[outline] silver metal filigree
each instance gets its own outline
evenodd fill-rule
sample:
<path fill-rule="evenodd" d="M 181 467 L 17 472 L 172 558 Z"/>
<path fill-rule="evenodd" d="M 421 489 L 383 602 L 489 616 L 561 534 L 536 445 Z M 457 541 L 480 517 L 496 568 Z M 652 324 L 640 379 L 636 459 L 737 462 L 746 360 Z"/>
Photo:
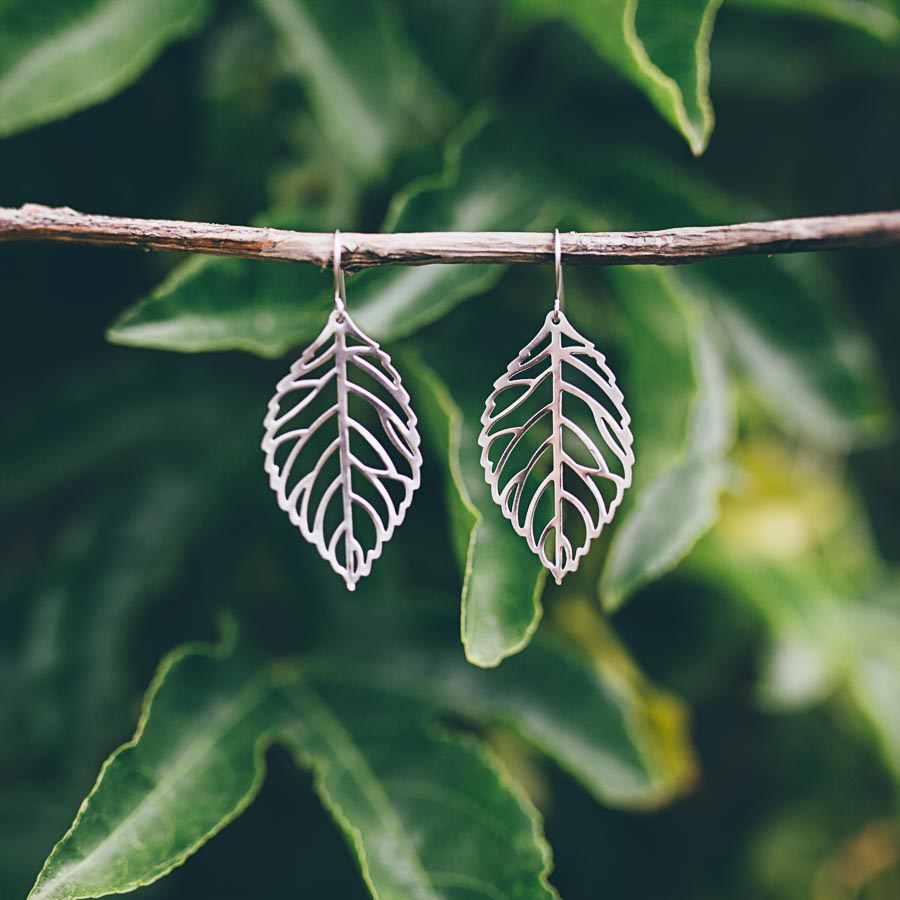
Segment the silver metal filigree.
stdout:
<path fill-rule="evenodd" d="M 265 467 L 279 504 L 302 534 L 344 579 L 349 590 L 367 573 L 404 517 L 420 480 L 421 463 L 420 438 L 408 395 L 387 353 L 357 327 L 346 311 L 338 231 L 335 236 L 335 307 L 323 330 L 280 381 L 268 407 L 262 448 L 266 455 Z"/>
<path fill-rule="evenodd" d="M 623 404 L 624 398 L 602 354 L 572 326 L 562 311 L 562 279 L 559 237 L 556 231 L 557 294 L 554 306 L 537 335 L 527 344 L 495 384 L 482 417 L 481 460 L 495 502 L 560 584 L 565 574 L 574 570 L 606 523 L 610 522 L 631 480 L 634 459 L 630 417 Z"/>

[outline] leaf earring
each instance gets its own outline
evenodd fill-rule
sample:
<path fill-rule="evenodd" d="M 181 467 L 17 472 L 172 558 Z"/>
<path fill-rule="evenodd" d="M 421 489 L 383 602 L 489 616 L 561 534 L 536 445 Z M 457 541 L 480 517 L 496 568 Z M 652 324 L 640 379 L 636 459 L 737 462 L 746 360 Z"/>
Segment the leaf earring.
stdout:
<path fill-rule="evenodd" d="M 365 576 L 404 517 L 420 481 L 421 464 L 420 437 L 407 392 L 388 355 L 355 325 L 346 310 L 345 279 L 341 263 L 340 231 L 335 231 L 333 262 L 335 284 L 334 307 L 322 332 L 279 382 L 268 407 L 262 444 L 270 485 L 291 521 L 353 591 L 359 578 Z"/>
<path fill-rule="evenodd" d="M 631 480 L 634 460 L 630 417 L 623 404 L 623 396 L 602 354 L 571 325 L 563 312 L 563 282 L 559 230 L 554 231 L 556 294 L 554 305 L 537 335 L 526 345 L 495 384 L 481 419 L 483 427 L 478 442 L 482 449 L 481 461 L 495 502 L 560 584 L 567 572 L 575 571 L 593 540 L 611 520 Z"/>

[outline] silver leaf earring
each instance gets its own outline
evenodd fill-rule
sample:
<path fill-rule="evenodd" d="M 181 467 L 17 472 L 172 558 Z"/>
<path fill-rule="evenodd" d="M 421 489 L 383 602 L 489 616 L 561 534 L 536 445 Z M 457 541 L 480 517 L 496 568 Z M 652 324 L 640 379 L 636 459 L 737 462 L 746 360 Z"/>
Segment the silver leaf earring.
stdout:
<path fill-rule="evenodd" d="M 403 518 L 420 483 L 421 464 L 420 437 L 407 392 L 388 355 L 353 323 L 346 309 L 345 280 L 341 262 L 340 232 L 335 231 L 333 263 L 335 284 L 334 307 L 322 332 L 279 382 L 264 421 L 265 468 L 279 504 L 304 537 L 345 581 L 348 590 L 354 590 L 358 580 L 366 575 Z"/>
<path fill-rule="evenodd" d="M 575 571 L 593 540 L 611 520 L 631 480 L 634 459 L 630 417 L 623 404 L 623 396 L 602 354 L 571 325 L 563 312 L 563 281 L 559 230 L 554 231 L 556 294 L 554 305 L 537 335 L 527 344 L 494 385 L 481 420 L 483 427 L 478 442 L 482 449 L 481 461 L 495 501 L 559 585 L 567 572 Z"/>

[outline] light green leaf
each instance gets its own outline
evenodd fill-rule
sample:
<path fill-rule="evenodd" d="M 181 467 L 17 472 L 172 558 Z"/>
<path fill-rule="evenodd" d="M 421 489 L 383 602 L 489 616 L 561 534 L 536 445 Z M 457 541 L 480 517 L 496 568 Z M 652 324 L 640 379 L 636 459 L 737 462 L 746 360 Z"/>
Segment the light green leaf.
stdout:
<path fill-rule="evenodd" d="M 895 582 L 883 597 L 870 598 L 870 602 L 852 608 L 846 622 L 852 636 L 854 651 L 853 664 L 848 672 L 847 685 L 850 695 L 873 729 L 884 759 L 897 781 L 900 782 L 900 675 L 897 670 L 900 657 L 900 586 Z"/>
<path fill-rule="evenodd" d="M 150 296 L 126 311 L 110 328 L 108 338 L 117 343 L 187 352 L 238 349 L 276 357 L 290 348 L 312 340 L 322 328 L 332 293 L 331 278 L 312 267 L 262 261 L 211 259 L 185 262 Z M 525 167 L 510 166 L 506 151 L 506 135 L 497 126 L 484 127 L 485 115 L 476 114 L 448 146 L 445 172 L 436 177 L 416 181 L 396 197 L 384 231 L 455 230 L 514 230 L 548 225 L 552 218 L 540 181 Z M 369 271 L 348 280 L 348 303 L 356 322 L 377 341 L 406 336 L 450 311 L 454 306 L 498 282 L 505 267 L 481 265 L 432 265 Z"/>
<path fill-rule="evenodd" d="M 888 769 L 900 780 L 900 734 L 897 699 L 900 695 L 900 593 L 896 577 L 876 587 L 856 582 L 851 589 L 835 569 L 833 558 L 814 555 L 797 558 L 741 559 L 739 566 L 720 538 L 708 541 L 696 561 L 695 570 L 708 580 L 724 587 L 732 596 L 752 606 L 768 628 L 769 640 L 761 664 L 756 696 L 767 711 L 791 713 L 805 709 L 843 691 L 874 736 Z M 868 567 L 877 580 L 879 562 L 873 559 Z"/>
<path fill-rule="evenodd" d="M 0 7 L 0 137 L 68 115 L 109 98 L 139 77 L 166 45 L 195 31 L 205 22 L 210 9 L 209 0 L 156 0 L 139 4 L 129 0 L 53 0 L 37 3 L 32 0 L 10 0 Z"/>
<path fill-rule="evenodd" d="M 881 39 L 890 40 L 896 38 L 900 31 L 900 18 L 898 18 L 898 9 L 885 0 L 732 0 L 732 2 L 751 8 L 774 13 L 812 16 L 834 21 L 861 29 Z"/>
<path fill-rule="evenodd" d="M 339 673 L 335 678 L 316 668 L 285 691 L 295 717 L 285 728 L 282 738 L 293 748 L 301 764 L 314 770 L 316 790 L 359 857 L 362 873 L 373 897 L 434 899 L 466 896 L 548 898 L 557 896 L 545 881 L 550 867 L 550 850 L 543 838 L 538 813 L 522 793 L 474 741 L 455 738 L 425 726 L 423 711 L 410 706 L 409 699 L 365 682 L 351 683 Z"/>
<path fill-rule="evenodd" d="M 842 663 L 848 648 L 847 633 L 843 625 L 842 599 L 817 568 L 806 560 L 792 560 L 788 563 L 743 558 L 737 566 L 714 533 L 698 553 L 697 568 L 711 581 L 724 587 L 730 595 L 749 604 L 761 615 L 769 629 L 770 643 L 761 662 L 757 693 L 760 703 L 770 711 L 795 712 L 821 701 L 834 692 L 842 677 Z"/>
<path fill-rule="evenodd" d="M 324 132 L 331 138 L 336 152 L 356 173 L 367 177 L 383 173 L 395 154 L 418 135 L 434 132 L 446 117 L 448 102 L 416 55 L 415 50 L 403 32 L 396 12 L 390 5 L 376 0 L 331 0 L 327 4 L 305 0 L 255 0 L 281 39 L 287 65 L 307 88 L 313 110 Z"/>
<path fill-rule="evenodd" d="M 403 364 L 424 428 L 441 455 L 447 460 L 448 478 L 446 486 L 456 553 L 463 575 L 461 603 L 461 636 L 467 659 L 476 665 L 490 668 L 525 647 L 539 624 L 542 608 L 539 600 L 547 573 L 524 541 L 515 533 L 492 498 L 480 462 L 480 449 L 477 442 L 484 399 L 484 384 L 472 375 L 471 366 L 447 366 L 446 353 L 441 354 L 439 346 L 429 346 L 426 353 L 404 353 Z M 456 376 L 452 390 L 433 367 L 442 364 L 442 371 Z"/>
<path fill-rule="evenodd" d="M 30 900 L 73 900 L 125 892 L 155 881 L 172 870 L 236 816 L 254 799 L 263 778 L 263 753 L 282 708 L 272 671 L 233 647 L 232 640 L 215 649 L 182 648 L 164 660 L 149 691 L 135 737 L 110 756 L 72 826 L 50 855 L 29 896 Z"/>
<path fill-rule="evenodd" d="M 655 443 L 658 449 L 650 458 L 652 481 L 637 473 L 634 505 L 621 520 L 613 536 L 600 587 L 604 608 L 616 610 L 632 592 L 674 568 L 718 517 L 718 498 L 730 475 L 724 458 L 734 437 L 734 414 L 731 381 L 702 308 L 688 303 L 688 298 L 678 296 L 685 289 L 670 272 L 621 271 L 616 277 L 624 319 L 632 319 L 629 329 L 635 354 L 635 366 L 646 365 L 655 375 L 655 384 L 647 387 L 662 395 L 662 401 L 650 404 L 651 411 L 662 404 L 671 408 L 657 417 L 656 426 L 665 441 L 671 442 L 675 428 L 665 426 L 673 408 L 683 416 L 687 433 L 684 440 L 669 447 L 679 447 L 677 458 L 664 468 L 653 464 L 666 450 L 659 447 L 660 435 L 650 437 L 655 425 L 643 417 L 647 430 L 636 431 L 636 458 L 642 458 L 641 435 L 646 433 L 651 451 Z M 672 372 L 667 370 L 673 361 L 672 348 L 665 345 L 673 330 L 664 323 L 673 316 L 680 317 L 681 360 L 676 359 Z M 647 327 L 651 305 L 662 313 L 655 326 Z M 683 360 L 688 360 L 693 371 L 686 376 Z M 641 396 L 631 403 L 638 409 Z"/>
<path fill-rule="evenodd" d="M 698 155 L 706 149 L 715 120 L 709 96 L 709 44 L 715 19 L 721 0 L 554 0 L 515 0 L 514 6 L 532 17 L 558 16 L 568 21 L 590 41 L 597 52 L 646 93 L 663 117 L 685 136 L 693 152 Z"/>

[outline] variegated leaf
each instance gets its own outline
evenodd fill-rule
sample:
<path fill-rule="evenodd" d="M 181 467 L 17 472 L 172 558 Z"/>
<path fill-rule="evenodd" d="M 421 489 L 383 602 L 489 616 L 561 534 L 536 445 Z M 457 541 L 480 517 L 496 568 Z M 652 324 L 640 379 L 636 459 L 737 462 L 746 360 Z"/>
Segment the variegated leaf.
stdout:
<path fill-rule="evenodd" d="M 304 352 L 281 381 L 269 404 L 262 447 L 266 455 L 265 467 L 280 505 L 304 536 L 345 580 L 350 591 L 359 579 L 369 573 L 384 544 L 403 519 L 420 480 L 421 461 L 420 438 L 407 393 L 388 355 L 355 325 L 346 312 L 333 311 L 320 335 Z"/>
<path fill-rule="evenodd" d="M 593 540 L 612 518 L 630 481 L 634 457 L 630 417 L 623 404 L 623 396 L 602 354 L 571 325 L 562 312 L 550 311 L 542 328 L 496 382 L 482 418 L 481 457 L 493 498 L 559 584 L 566 573 L 574 571 Z"/>

